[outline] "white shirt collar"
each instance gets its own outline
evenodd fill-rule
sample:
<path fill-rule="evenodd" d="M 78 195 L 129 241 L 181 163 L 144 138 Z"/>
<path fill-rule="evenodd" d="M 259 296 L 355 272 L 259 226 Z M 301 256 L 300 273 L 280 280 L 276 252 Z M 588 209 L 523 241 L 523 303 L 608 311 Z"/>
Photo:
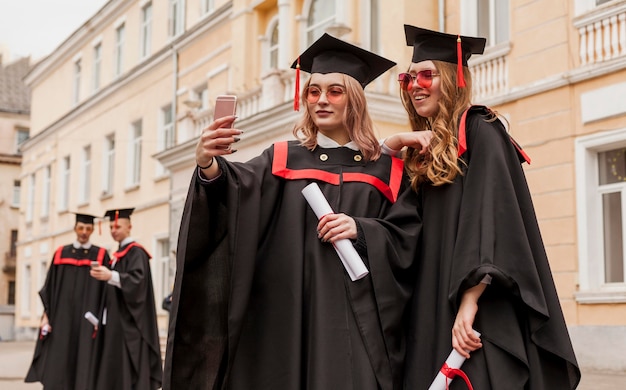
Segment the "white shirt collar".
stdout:
<path fill-rule="evenodd" d="M 359 149 L 355 142 L 351 141 L 344 145 L 340 145 L 334 140 L 318 131 L 317 134 L 317 143 L 320 147 L 325 148 L 331 148 L 346 147 L 352 150 L 359 151 Z"/>
<path fill-rule="evenodd" d="M 73 246 L 76 249 L 81 249 L 79 248 L 88 249 L 93 245 L 89 242 L 88 242 L 84 244 L 79 243 L 78 241 L 74 241 Z"/>
<path fill-rule="evenodd" d="M 135 241 L 132 237 L 128 237 L 124 239 L 120 243 L 120 247 L 122 247 L 130 243 Z"/>

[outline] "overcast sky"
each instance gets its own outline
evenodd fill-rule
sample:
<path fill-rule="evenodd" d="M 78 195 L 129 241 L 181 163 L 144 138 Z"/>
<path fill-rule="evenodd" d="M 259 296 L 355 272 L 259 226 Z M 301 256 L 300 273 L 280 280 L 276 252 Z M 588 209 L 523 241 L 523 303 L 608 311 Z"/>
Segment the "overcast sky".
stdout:
<path fill-rule="evenodd" d="M 12 59 L 30 55 L 32 59 L 36 60 L 49 54 L 104 5 L 109 0 L 0 0 L 0 53 L 9 51 Z"/>

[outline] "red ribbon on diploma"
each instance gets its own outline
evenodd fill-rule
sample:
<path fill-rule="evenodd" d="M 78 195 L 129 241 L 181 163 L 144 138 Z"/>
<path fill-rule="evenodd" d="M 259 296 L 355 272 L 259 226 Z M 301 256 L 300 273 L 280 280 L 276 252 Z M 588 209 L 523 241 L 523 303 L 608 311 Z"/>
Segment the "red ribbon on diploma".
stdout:
<path fill-rule="evenodd" d="M 446 390 L 449 390 L 448 383 L 448 379 L 452 379 L 458 375 L 464 380 L 469 390 L 473 390 L 471 383 L 467 375 L 460 369 L 452 368 L 447 365 L 447 363 L 444 363 L 440 371 L 446 378 Z"/>

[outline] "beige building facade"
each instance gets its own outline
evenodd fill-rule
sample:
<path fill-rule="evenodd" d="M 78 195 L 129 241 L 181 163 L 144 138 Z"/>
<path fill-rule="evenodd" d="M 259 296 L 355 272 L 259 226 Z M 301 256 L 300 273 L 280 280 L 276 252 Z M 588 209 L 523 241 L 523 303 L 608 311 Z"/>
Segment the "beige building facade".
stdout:
<path fill-rule="evenodd" d="M 295 72 L 289 67 L 296 56 L 325 31 L 392 59 L 399 64 L 366 88 L 371 113 L 380 137 L 409 129 L 394 77 L 408 66 L 412 50 L 404 45 L 403 23 L 449 32 L 488 37 L 487 51 L 470 62 L 475 84 L 474 103 L 492 106 L 507 119 L 513 136 L 523 145 L 533 161 L 525 169 L 564 312 L 580 362 L 587 369 L 626 370 L 626 359 L 618 353 L 626 347 L 626 265 L 624 222 L 626 218 L 626 108 L 619 100 L 626 92 L 626 1 L 574 0 L 439 0 L 421 1 L 343 0 L 112 0 L 31 71 L 26 80 L 32 90 L 31 138 L 23 146 L 22 194 L 17 257 L 16 325 L 25 337 L 36 327 L 42 311 L 37 296 L 54 248 L 72 241 L 73 211 L 103 215 L 108 208 L 137 207 L 133 219 L 133 236 L 153 253 L 152 268 L 158 307 L 173 283 L 178 228 L 189 180 L 195 166 L 194 153 L 197 137 L 212 118 L 214 97 L 221 94 L 238 95 L 237 127 L 245 131 L 233 160 L 246 161 L 278 139 L 292 139 L 291 128 L 299 114 L 293 111 Z M 106 226 L 101 235 L 93 234 L 94 243 L 113 248 Z M 166 313 L 160 310 L 160 329 L 166 331 Z"/>
<path fill-rule="evenodd" d="M 30 58 L 22 58 L 11 61 L 5 60 L 0 52 L 0 141 L 0 198 L 0 340 L 12 340 L 14 336 L 14 324 L 16 285 L 16 263 L 20 199 L 21 181 L 21 160 L 20 145 L 29 137 L 30 121 L 30 91 L 23 82 L 23 78 L 28 72 L 31 66 Z"/>

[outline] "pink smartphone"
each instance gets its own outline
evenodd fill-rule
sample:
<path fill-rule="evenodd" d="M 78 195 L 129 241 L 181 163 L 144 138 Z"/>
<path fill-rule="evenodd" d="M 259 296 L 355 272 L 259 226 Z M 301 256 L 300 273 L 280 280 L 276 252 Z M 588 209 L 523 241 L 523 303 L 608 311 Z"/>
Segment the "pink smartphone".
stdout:
<path fill-rule="evenodd" d="M 214 111 L 214 120 L 227 116 L 234 115 L 236 112 L 237 97 L 233 95 L 217 95 Z"/>

